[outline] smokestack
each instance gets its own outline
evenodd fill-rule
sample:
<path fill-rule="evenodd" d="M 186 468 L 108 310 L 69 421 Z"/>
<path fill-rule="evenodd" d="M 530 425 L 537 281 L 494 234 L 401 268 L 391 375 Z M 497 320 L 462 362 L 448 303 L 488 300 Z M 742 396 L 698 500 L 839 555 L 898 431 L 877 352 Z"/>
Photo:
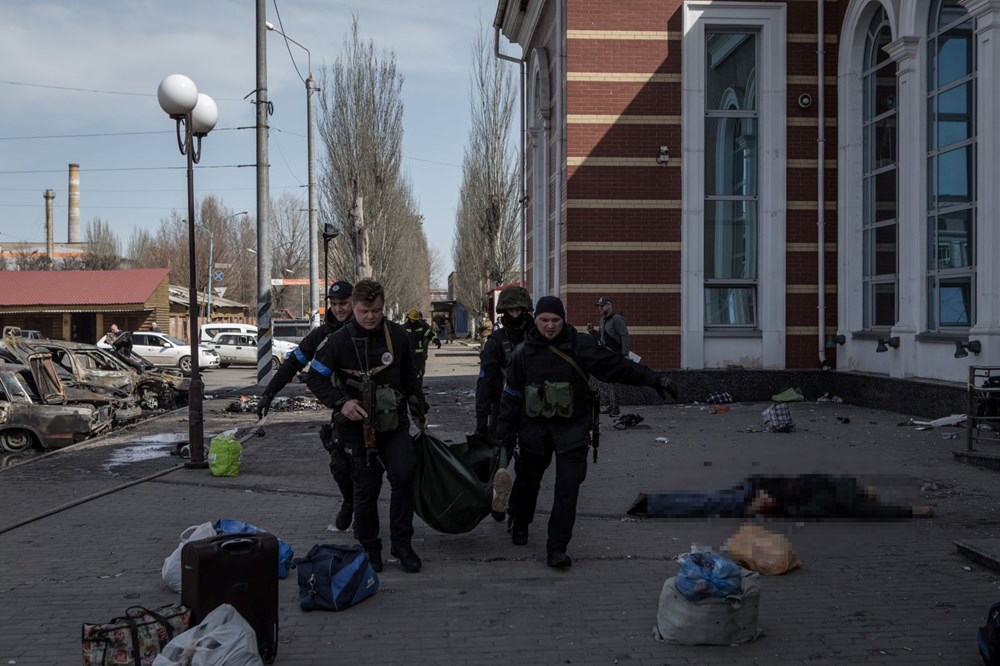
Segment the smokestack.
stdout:
<path fill-rule="evenodd" d="M 46 235 L 46 247 L 47 255 L 53 263 L 55 259 L 54 254 L 54 219 L 53 215 L 55 192 L 51 189 L 47 189 L 44 194 L 45 203 Z"/>
<path fill-rule="evenodd" d="M 68 242 L 73 243 L 80 243 L 80 189 L 79 164 L 69 164 L 68 217 Z"/>

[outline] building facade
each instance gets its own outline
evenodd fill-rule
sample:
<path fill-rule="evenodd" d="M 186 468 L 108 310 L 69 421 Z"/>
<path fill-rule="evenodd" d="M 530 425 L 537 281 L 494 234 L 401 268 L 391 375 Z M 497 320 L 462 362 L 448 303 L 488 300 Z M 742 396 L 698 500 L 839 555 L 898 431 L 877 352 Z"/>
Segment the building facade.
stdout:
<path fill-rule="evenodd" d="M 900 377 L 963 380 L 969 364 L 1000 365 L 1000 279 L 990 260 L 1000 254 L 1000 237 L 992 225 L 1000 194 L 993 182 L 1000 173 L 999 74 L 1000 3 L 996 0 L 791 0 L 777 2 L 499 0 L 495 28 L 523 51 L 525 77 L 527 268 L 532 295 L 559 294 L 567 303 L 569 321 L 580 326 L 595 319 L 595 298 L 609 295 L 628 320 L 635 350 L 653 366 L 693 369 L 733 367 L 779 369 L 830 367 Z"/>

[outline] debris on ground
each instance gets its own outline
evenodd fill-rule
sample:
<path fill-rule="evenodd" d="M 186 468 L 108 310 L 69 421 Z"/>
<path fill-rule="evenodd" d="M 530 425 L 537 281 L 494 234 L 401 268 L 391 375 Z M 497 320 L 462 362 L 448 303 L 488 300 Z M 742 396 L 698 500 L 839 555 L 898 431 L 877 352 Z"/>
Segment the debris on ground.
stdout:
<path fill-rule="evenodd" d="M 915 430 L 928 430 L 937 427 L 955 426 L 961 424 L 967 419 L 967 415 L 963 414 L 952 414 L 952 415 L 928 421 L 911 419 L 903 424 L 917 426 Z"/>
<path fill-rule="evenodd" d="M 713 393 L 709 394 L 705 401 L 710 404 L 725 404 L 732 403 L 733 399 L 731 394 L 727 392 L 721 392 L 717 393 Z"/>
<path fill-rule="evenodd" d="M 642 416 L 634 413 L 626 413 L 628 414 L 623 414 L 614 420 L 613 427 L 619 430 L 623 430 L 636 427 L 644 420 Z M 647 428 L 650 426 L 641 426 Z"/>
<path fill-rule="evenodd" d="M 279 396 L 274 399 L 269 407 L 269 412 L 296 411 L 310 411 L 324 409 L 323 405 L 315 398 L 306 396 L 283 397 Z M 225 408 L 225 412 L 238 413 L 251 413 L 256 411 L 260 396 L 250 395 L 243 395 L 237 400 L 233 401 Z"/>
<path fill-rule="evenodd" d="M 772 395 L 771 400 L 778 403 L 791 402 L 797 402 L 804 401 L 805 399 L 801 389 L 797 388 L 787 388 L 785 391 Z"/>
<path fill-rule="evenodd" d="M 844 402 L 842 398 L 833 394 L 826 392 L 815 401 L 818 403 L 829 402 L 837 404 L 841 404 Z"/>

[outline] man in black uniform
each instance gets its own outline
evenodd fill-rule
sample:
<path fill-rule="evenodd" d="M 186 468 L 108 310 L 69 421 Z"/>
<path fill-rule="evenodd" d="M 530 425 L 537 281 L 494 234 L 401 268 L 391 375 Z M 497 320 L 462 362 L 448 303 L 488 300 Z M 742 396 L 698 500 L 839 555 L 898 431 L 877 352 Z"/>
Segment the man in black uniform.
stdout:
<path fill-rule="evenodd" d="M 422 315 L 417 309 L 412 309 L 407 313 L 404 328 L 410 341 L 411 349 L 419 377 L 423 378 L 425 371 L 430 343 L 435 343 L 440 350 L 442 341 L 433 332 L 427 322 L 423 320 Z"/>
<path fill-rule="evenodd" d="M 378 501 L 384 471 L 391 487 L 390 514 L 391 553 L 408 573 L 418 572 L 423 564 L 412 548 L 414 502 L 413 498 L 414 444 L 408 432 L 407 408 L 417 422 L 422 424 L 426 414 L 426 404 L 406 333 L 401 326 L 383 318 L 384 292 L 381 284 L 372 280 L 361 280 L 354 287 L 353 320 L 331 336 L 310 364 L 306 383 L 324 405 L 333 405 L 339 438 L 350 458 L 354 484 L 355 533 L 375 570 L 382 571 L 382 545 L 379 535 Z M 364 392 L 366 381 L 373 384 L 372 391 Z"/>
<path fill-rule="evenodd" d="M 668 393 L 676 399 L 676 391 L 668 379 L 647 367 L 597 345 L 593 336 L 580 333 L 565 321 L 565 310 L 560 298 L 547 296 L 539 299 L 535 309 L 535 326 L 528 330 L 523 344 L 515 351 L 507 372 L 498 421 L 498 436 L 509 442 L 512 435 L 518 434 L 521 458 L 513 493 L 517 499 L 513 507 L 512 543 L 526 545 L 543 476 L 555 453 L 557 465 L 553 506 L 548 525 L 547 566 L 561 569 L 568 568 L 572 562 L 566 551 L 574 526 L 579 488 L 586 476 L 588 444 L 593 412 L 593 397 L 589 385 L 589 374 L 603 381 L 653 387 L 664 400 Z"/>
<path fill-rule="evenodd" d="M 258 418 L 263 419 L 267 414 L 274 397 L 301 371 L 307 366 L 330 335 L 341 328 L 352 317 L 352 283 L 345 281 L 339 281 L 330 286 L 324 323 L 311 331 L 300 342 L 297 348 L 287 356 L 266 387 L 258 402 L 257 411 Z M 348 459 L 335 437 L 332 425 L 326 423 L 320 431 L 321 442 L 330 455 L 330 471 L 341 493 L 343 500 L 333 525 L 337 531 L 346 531 L 352 522 L 354 489 Z"/>
<path fill-rule="evenodd" d="M 532 324 L 531 312 L 533 305 L 530 295 L 524 287 L 508 286 L 503 289 L 498 298 L 496 309 L 500 316 L 501 328 L 496 329 L 483 346 L 480 356 L 480 371 L 476 387 L 476 434 L 491 435 L 495 434 L 503 387 L 508 365 L 516 347 L 523 341 L 525 334 Z M 511 478 L 506 468 L 499 468 L 494 478 L 493 516 L 495 520 L 502 521 L 508 508 L 508 503 L 513 501 L 511 497 Z M 519 463 L 515 463 L 515 472 L 519 472 Z"/>

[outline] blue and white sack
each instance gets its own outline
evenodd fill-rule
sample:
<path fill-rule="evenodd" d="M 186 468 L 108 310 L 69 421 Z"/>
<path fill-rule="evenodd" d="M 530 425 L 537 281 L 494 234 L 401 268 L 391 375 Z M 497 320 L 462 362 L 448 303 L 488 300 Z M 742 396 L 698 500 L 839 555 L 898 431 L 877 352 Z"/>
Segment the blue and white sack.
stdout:
<path fill-rule="evenodd" d="M 269 531 L 240 520 L 222 518 L 218 520 L 214 524 L 214 528 L 218 534 L 253 534 Z M 287 578 L 294 554 L 293 548 L 289 544 L 278 538 L 279 551 L 278 564 L 278 577 L 281 579 Z"/>
<path fill-rule="evenodd" d="M 300 607 L 305 611 L 318 610 L 342 611 L 355 605 L 374 594 L 379 586 L 378 576 L 370 564 L 363 548 L 360 544 L 344 545 L 318 544 L 313 546 L 305 557 L 294 559 L 293 564 L 298 573 Z"/>

